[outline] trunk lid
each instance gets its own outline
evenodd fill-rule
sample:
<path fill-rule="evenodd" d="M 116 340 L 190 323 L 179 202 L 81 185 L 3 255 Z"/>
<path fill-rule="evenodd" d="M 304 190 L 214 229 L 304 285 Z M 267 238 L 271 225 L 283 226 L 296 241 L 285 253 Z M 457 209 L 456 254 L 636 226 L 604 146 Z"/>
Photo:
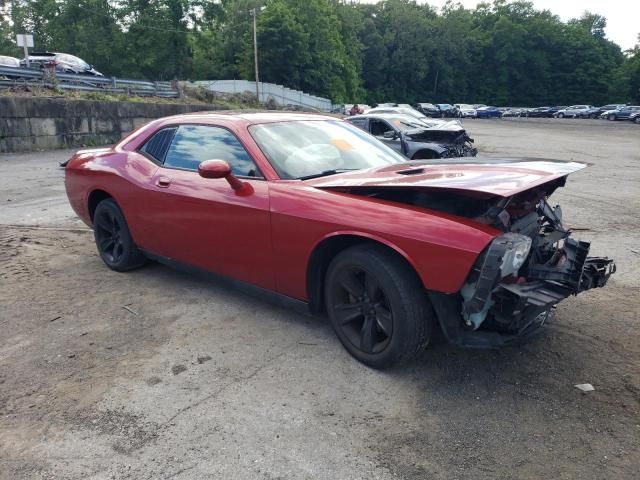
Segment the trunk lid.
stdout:
<path fill-rule="evenodd" d="M 363 188 L 371 187 L 382 188 L 419 188 L 470 192 L 507 197 L 544 184 L 585 168 L 588 164 L 577 162 L 568 162 L 549 159 L 527 158 L 520 159 L 508 158 L 476 158 L 466 159 L 414 161 L 322 177 L 306 181 L 311 186 L 322 189 Z"/>

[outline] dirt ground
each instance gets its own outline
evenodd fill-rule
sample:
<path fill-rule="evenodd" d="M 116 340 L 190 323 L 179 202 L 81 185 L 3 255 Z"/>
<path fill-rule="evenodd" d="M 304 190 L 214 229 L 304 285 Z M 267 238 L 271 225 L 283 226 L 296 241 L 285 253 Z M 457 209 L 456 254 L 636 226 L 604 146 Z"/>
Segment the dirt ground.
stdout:
<path fill-rule="evenodd" d="M 563 205 L 566 223 L 577 229 L 576 236 L 593 242 L 592 254 L 614 256 L 619 270 L 606 287 L 563 302 L 545 334 L 525 346 L 494 351 L 468 351 L 435 344 L 411 365 L 380 373 L 360 365 L 345 352 L 325 321 L 275 306 L 231 288 L 154 264 L 126 275 L 109 271 L 97 256 L 90 231 L 75 218 L 67 203 L 58 162 L 72 153 L 65 151 L 0 156 L 0 478 L 111 479 L 437 479 L 639 479 L 640 469 L 640 126 L 596 121 L 506 119 L 465 122 L 481 151 L 487 154 L 541 156 L 592 162 L 594 166 L 571 176 L 566 187 L 551 199 Z M 593 383 L 595 391 L 584 395 L 574 384 Z"/>

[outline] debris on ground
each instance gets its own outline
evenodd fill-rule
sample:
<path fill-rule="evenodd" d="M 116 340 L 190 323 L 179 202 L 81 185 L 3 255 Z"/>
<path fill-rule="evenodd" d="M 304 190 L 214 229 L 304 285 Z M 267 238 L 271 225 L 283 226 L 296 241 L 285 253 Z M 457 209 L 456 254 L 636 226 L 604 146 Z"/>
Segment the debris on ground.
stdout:
<path fill-rule="evenodd" d="M 138 316 L 138 313 L 127 305 L 122 305 L 122 309 L 123 308 L 128 311 L 132 314 L 136 316 Z"/>
<path fill-rule="evenodd" d="M 586 393 L 586 392 L 595 391 L 595 389 L 592 384 L 587 383 L 585 384 L 577 384 L 574 386 L 583 392 Z"/>

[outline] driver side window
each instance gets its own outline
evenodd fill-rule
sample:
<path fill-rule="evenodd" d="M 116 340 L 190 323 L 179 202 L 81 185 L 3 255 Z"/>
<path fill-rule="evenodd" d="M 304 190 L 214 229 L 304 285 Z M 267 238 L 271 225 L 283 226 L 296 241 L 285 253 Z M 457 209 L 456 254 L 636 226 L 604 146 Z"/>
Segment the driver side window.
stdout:
<path fill-rule="evenodd" d="M 228 162 L 234 175 L 248 177 L 262 177 L 261 172 L 235 135 L 226 129 L 219 127 L 200 125 L 181 125 L 176 132 L 164 159 L 164 167 L 186 170 L 197 171 L 199 165 L 202 161 L 216 159 Z"/>
<path fill-rule="evenodd" d="M 393 129 L 387 122 L 380 120 L 370 120 L 370 133 L 374 136 L 379 137 L 383 137 L 384 133 L 389 131 L 393 131 Z"/>

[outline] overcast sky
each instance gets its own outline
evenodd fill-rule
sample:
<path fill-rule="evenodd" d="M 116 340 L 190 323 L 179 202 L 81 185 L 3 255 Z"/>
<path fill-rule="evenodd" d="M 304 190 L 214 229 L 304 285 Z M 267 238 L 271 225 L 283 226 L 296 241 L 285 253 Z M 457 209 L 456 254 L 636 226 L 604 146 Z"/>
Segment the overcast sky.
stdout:
<path fill-rule="evenodd" d="M 617 43 L 624 49 L 632 48 L 637 42 L 637 38 L 640 31 L 640 0 L 531 0 L 537 9 L 546 9 L 558 15 L 564 21 L 581 16 L 585 10 L 605 16 L 607 20 L 606 34 L 609 39 Z M 445 4 L 446 0 L 417 0 L 421 3 L 427 3 L 434 6 L 439 7 Z M 467 8 L 474 8 L 480 0 L 457 0 Z M 364 3 L 376 3 L 378 0 L 358 0 Z"/>

